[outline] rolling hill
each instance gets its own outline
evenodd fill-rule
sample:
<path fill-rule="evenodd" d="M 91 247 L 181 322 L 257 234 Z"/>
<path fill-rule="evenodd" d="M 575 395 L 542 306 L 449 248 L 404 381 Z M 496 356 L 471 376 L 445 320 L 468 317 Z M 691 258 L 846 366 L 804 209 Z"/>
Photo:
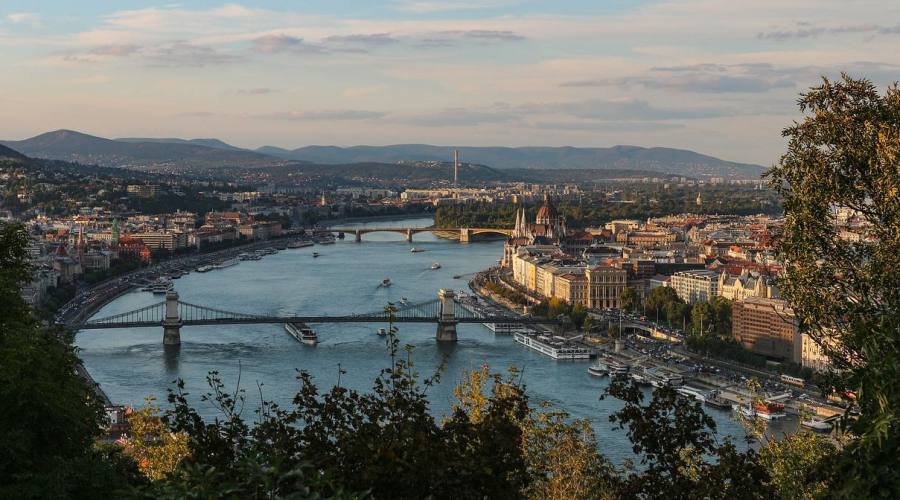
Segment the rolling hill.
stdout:
<path fill-rule="evenodd" d="M 484 165 L 499 170 L 515 169 L 620 171 L 633 170 L 662 176 L 673 175 L 700 178 L 719 176 L 730 178 L 758 178 L 764 170 L 762 166 L 728 161 L 688 150 L 657 147 L 617 146 L 606 148 L 553 147 L 458 147 L 417 144 L 342 147 L 330 146 L 308 146 L 291 150 L 266 145 L 253 151 L 236 147 L 217 139 L 139 138 L 106 139 L 69 130 L 58 130 L 20 141 L 0 141 L 0 143 L 30 156 L 117 167 L 171 167 L 184 172 L 199 169 L 234 167 L 257 168 L 300 162 L 322 165 L 379 164 L 449 161 L 457 148 L 464 163 Z"/>
<path fill-rule="evenodd" d="M 235 166 L 250 167 L 261 167 L 283 164 L 286 160 L 255 152 L 237 149 L 231 150 L 202 145 L 165 142 L 133 142 L 112 140 L 68 130 L 57 130 L 19 141 L 0 141 L 1 144 L 33 157 L 62 160 L 103 166 L 140 168 L 145 167 L 175 166 L 182 169 L 201 168 L 222 168 Z"/>
<path fill-rule="evenodd" d="M 598 169 L 640 170 L 693 177 L 722 176 L 736 178 L 758 178 L 764 170 L 762 166 L 727 161 L 688 150 L 656 147 L 618 146 L 606 148 L 549 147 L 459 147 L 406 144 L 408 145 L 339 147 L 331 146 L 309 146 L 291 150 L 268 146 L 257 149 L 258 152 L 289 159 L 320 163 L 394 162 L 411 160 L 432 161 L 446 161 L 452 158 L 453 150 L 458 148 L 462 160 L 467 162 L 487 165 L 500 169 L 524 168 L 529 169 Z"/>

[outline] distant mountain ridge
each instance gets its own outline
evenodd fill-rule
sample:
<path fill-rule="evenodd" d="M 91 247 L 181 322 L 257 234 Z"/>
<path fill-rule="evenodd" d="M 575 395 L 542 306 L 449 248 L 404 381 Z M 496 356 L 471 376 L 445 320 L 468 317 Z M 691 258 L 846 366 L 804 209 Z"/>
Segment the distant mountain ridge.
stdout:
<path fill-rule="evenodd" d="M 459 150 L 462 161 L 498 169 L 599 170 L 631 170 L 655 173 L 661 176 L 675 175 L 697 178 L 717 176 L 732 178 L 759 178 L 765 169 L 760 165 L 732 162 L 688 150 L 658 147 L 618 146 L 605 148 L 557 147 L 463 147 L 404 144 L 384 146 L 307 146 L 292 150 L 271 146 L 265 146 L 252 150 L 235 147 L 218 139 L 136 138 L 107 139 L 69 130 L 57 130 L 19 141 L 0 141 L 0 143 L 30 156 L 117 167 L 175 166 L 188 171 L 195 168 L 268 167 L 294 162 L 345 165 L 351 164 L 450 161 L 454 150 Z"/>
<path fill-rule="evenodd" d="M 20 161 L 26 161 L 30 159 L 28 157 L 8 147 L 0 145 L 0 159 L 10 159 Z"/>
<path fill-rule="evenodd" d="M 94 136 L 70 130 L 57 130 L 19 141 L 0 141 L 1 144 L 33 157 L 53 159 L 113 167 L 150 167 L 176 164 L 180 167 L 193 168 L 228 167 L 232 166 L 259 167 L 283 164 L 286 160 L 251 151 L 238 149 L 231 150 L 203 145 L 155 141 L 145 142 L 118 141 Z"/>
<path fill-rule="evenodd" d="M 134 143 L 157 143 L 184 144 L 208 147 L 210 148 L 234 151 L 252 151 L 247 149 L 234 146 L 218 139 L 212 138 L 182 139 L 176 138 L 116 138 L 115 141 Z"/>
<path fill-rule="evenodd" d="M 269 146 L 259 147 L 258 152 L 289 159 L 318 163 L 329 163 L 342 164 L 364 162 L 376 162 L 391 163 L 413 160 L 428 161 L 446 161 L 451 158 L 454 150 L 458 150 L 462 159 L 468 162 L 486 165 L 499 169 L 525 168 L 530 169 L 595 169 L 642 170 L 654 172 L 695 177 L 723 176 L 727 177 L 758 178 L 765 169 L 759 165 L 731 162 L 688 150 L 658 147 L 618 146 L 605 148 L 553 147 L 466 147 L 436 146 L 420 144 L 404 144 L 387 146 L 355 146 L 346 148 L 333 146 L 309 146 L 291 150 Z"/>

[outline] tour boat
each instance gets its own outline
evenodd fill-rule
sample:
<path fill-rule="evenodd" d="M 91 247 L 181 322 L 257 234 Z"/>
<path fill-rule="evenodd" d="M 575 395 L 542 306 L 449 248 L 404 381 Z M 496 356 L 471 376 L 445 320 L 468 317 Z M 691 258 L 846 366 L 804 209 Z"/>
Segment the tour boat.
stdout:
<path fill-rule="evenodd" d="M 233 258 L 221 262 L 214 265 L 213 268 L 216 269 L 222 269 L 226 268 L 231 267 L 238 264 L 240 260 Z"/>
<path fill-rule="evenodd" d="M 600 377 L 609 376 L 609 370 L 606 364 L 599 360 L 598 360 L 596 364 L 589 366 L 587 371 L 590 375 Z"/>
<path fill-rule="evenodd" d="M 311 246 L 314 244 L 312 242 L 304 240 L 293 240 L 288 244 L 287 248 L 291 249 L 295 249 L 307 247 Z"/>
<path fill-rule="evenodd" d="M 147 288 L 154 294 L 165 294 L 169 291 L 174 289 L 174 284 L 170 281 L 163 278 L 159 278 L 148 287 Z"/>
<path fill-rule="evenodd" d="M 731 407 L 734 412 L 748 418 L 752 418 L 756 416 L 756 412 L 752 407 L 744 405 L 737 404 L 733 404 Z"/>
<path fill-rule="evenodd" d="M 433 264 L 432 262 L 431 268 L 432 270 L 436 270 L 441 268 L 441 264 L 438 262 L 434 262 Z"/>
<path fill-rule="evenodd" d="M 422 248 L 414 247 L 410 249 L 411 254 L 412 253 L 418 253 L 426 251 Z"/>
<path fill-rule="evenodd" d="M 785 405 L 777 402 L 758 402 L 753 404 L 753 410 L 755 410 L 756 415 L 766 420 L 773 420 L 787 416 L 784 412 Z"/>
<path fill-rule="evenodd" d="M 201 266 L 196 269 L 197 272 L 203 273 L 211 271 L 214 268 L 210 265 L 203 265 L 205 266 Z"/>
<path fill-rule="evenodd" d="M 405 297 L 401 297 L 399 301 L 399 304 L 402 305 L 407 305 L 408 303 L 408 299 Z"/>
<path fill-rule="evenodd" d="M 313 329 L 304 323 L 298 323 L 293 322 L 289 323 L 285 323 L 284 326 L 285 330 L 298 341 L 306 345 L 315 346 L 317 343 L 317 334 Z"/>
<path fill-rule="evenodd" d="M 705 404 L 720 409 L 727 409 L 732 405 L 729 401 L 725 399 L 717 392 L 713 394 L 705 400 Z"/>
<path fill-rule="evenodd" d="M 816 417 L 809 417 L 811 418 L 801 420 L 800 425 L 805 428 L 818 432 L 828 432 L 832 430 L 832 426 L 831 422 L 829 422 L 815 418 Z"/>
<path fill-rule="evenodd" d="M 703 392 L 698 389 L 690 387 L 684 386 L 676 388 L 676 392 L 680 395 L 698 400 L 700 402 L 706 402 L 706 397 Z"/>
<path fill-rule="evenodd" d="M 385 328 L 379 328 L 377 332 L 378 336 L 386 336 L 387 333 Z"/>

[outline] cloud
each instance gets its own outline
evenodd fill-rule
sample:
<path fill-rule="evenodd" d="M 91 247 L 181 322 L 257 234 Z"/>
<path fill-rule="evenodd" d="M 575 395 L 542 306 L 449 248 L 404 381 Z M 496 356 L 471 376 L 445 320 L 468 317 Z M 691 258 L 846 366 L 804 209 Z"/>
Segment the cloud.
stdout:
<path fill-rule="evenodd" d="M 701 107 L 662 107 L 654 105 L 644 100 L 632 98 L 625 98 L 612 100 L 594 99 L 553 103 L 530 104 L 519 107 L 522 111 L 530 114 L 551 113 L 562 114 L 584 119 L 618 121 L 652 121 L 685 120 L 712 118 L 735 115 L 735 111 L 721 108 Z"/>
<path fill-rule="evenodd" d="M 275 34 L 258 37 L 252 40 L 252 47 L 255 52 L 266 54 L 289 53 L 319 53 L 325 51 L 322 47 L 315 45 L 308 44 L 301 38 L 284 34 Z"/>
<path fill-rule="evenodd" d="M 250 95 L 264 95 L 276 93 L 280 91 L 272 88 L 262 87 L 258 87 L 260 88 L 240 89 L 238 91 L 239 94 Z"/>
<path fill-rule="evenodd" d="M 522 41 L 527 38 L 511 30 L 498 30 L 474 29 L 472 30 L 449 30 L 429 32 L 419 36 L 413 37 L 414 45 L 423 48 L 437 48 L 453 46 L 461 42 L 471 42 L 484 44 Z"/>
<path fill-rule="evenodd" d="M 900 24 L 892 26 L 884 26 L 872 23 L 827 27 L 815 26 L 810 23 L 800 23 L 800 29 L 775 30 L 766 32 L 761 32 L 757 34 L 757 38 L 764 40 L 786 41 L 793 39 L 815 38 L 821 35 L 827 35 L 850 34 L 858 33 L 887 35 L 900 33 Z"/>
<path fill-rule="evenodd" d="M 475 126 L 483 124 L 490 124 L 514 122 L 520 119 L 517 113 L 507 110 L 500 109 L 494 110 L 471 110 L 463 108 L 448 108 L 440 111 L 417 114 L 402 117 L 396 121 L 417 126 L 442 127 Z"/>
<path fill-rule="evenodd" d="M 134 44 L 119 44 L 115 45 L 104 45 L 95 47 L 87 51 L 87 54 L 98 56 L 121 57 L 129 56 L 138 52 L 141 50 L 141 46 Z"/>
<path fill-rule="evenodd" d="M 545 130 L 572 131 L 634 132 L 665 131 L 685 128 L 684 124 L 671 123 L 649 122 L 607 122 L 585 121 L 569 121 L 565 122 L 551 121 L 537 121 L 531 127 Z"/>
<path fill-rule="evenodd" d="M 180 117 L 195 118 L 206 118 L 216 116 L 216 114 L 212 112 L 206 111 L 193 111 L 191 112 L 184 112 L 178 113 L 174 116 Z"/>
<path fill-rule="evenodd" d="M 394 44 L 400 41 L 396 38 L 392 37 L 390 33 L 374 33 L 372 34 L 363 34 L 335 35 L 326 37 L 322 41 L 326 43 L 349 44 L 353 44 L 367 46 L 380 46 Z"/>
<path fill-rule="evenodd" d="M 371 120 L 381 118 L 387 115 L 383 112 L 367 110 L 321 110 L 317 111 L 277 112 L 274 113 L 255 115 L 256 118 L 296 121 L 338 121 Z"/>
<path fill-rule="evenodd" d="M 693 65 L 653 67 L 645 75 L 614 78 L 572 81 L 561 84 L 562 87 L 617 87 L 641 86 L 650 89 L 698 93 L 761 93 L 776 89 L 794 88 L 798 85 L 795 80 L 786 75 L 790 72 L 780 72 L 769 63 L 758 63 L 726 65 L 711 63 L 702 63 Z"/>
<path fill-rule="evenodd" d="M 202 67 L 227 64 L 239 61 L 241 57 L 232 54 L 224 53 L 212 47 L 197 45 L 184 41 L 177 41 L 172 43 L 155 47 L 147 53 L 147 58 L 156 66 Z"/>
<path fill-rule="evenodd" d="M 36 25 L 40 24 L 41 17 L 38 13 L 30 12 L 17 12 L 15 13 L 11 13 L 6 16 L 8 21 L 14 24 L 27 24 Z"/>
<path fill-rule="evenodd" d="M 421 14 L 426 14 L 453 11 L 474 10 L 490 9 L 515 4 L 520 2 L 513 0 L 480 0 L 476 1 L 468 0 L 404 0 L 395 2 L 395 10 Z"/>

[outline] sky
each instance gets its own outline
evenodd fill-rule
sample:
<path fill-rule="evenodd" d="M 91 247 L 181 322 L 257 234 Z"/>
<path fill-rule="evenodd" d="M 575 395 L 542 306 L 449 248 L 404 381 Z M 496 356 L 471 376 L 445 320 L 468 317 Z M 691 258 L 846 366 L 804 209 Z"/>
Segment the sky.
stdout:
<path fill-rule="evenodd" d="M 62 127 L 105 137 L 216 137 L 240 147 L 422 143 L 465 146 L 610 146 L 621 144 L 685 148 L 735 161 L 773 164 L 785 150 L 781 130 L 801 117 L 795 105 L 800 92 L 842 72 L 870 79 L 882 88 L 900 78 L 900 2 L 893 0 L 383 0 L 247 0 L 238 4 L 209 1 L 158 3 L 135 0 L 3 0 L 0 4 L 0 48 L 4 70 L 0 75 L 0 139 L 21 139 Z"/>

